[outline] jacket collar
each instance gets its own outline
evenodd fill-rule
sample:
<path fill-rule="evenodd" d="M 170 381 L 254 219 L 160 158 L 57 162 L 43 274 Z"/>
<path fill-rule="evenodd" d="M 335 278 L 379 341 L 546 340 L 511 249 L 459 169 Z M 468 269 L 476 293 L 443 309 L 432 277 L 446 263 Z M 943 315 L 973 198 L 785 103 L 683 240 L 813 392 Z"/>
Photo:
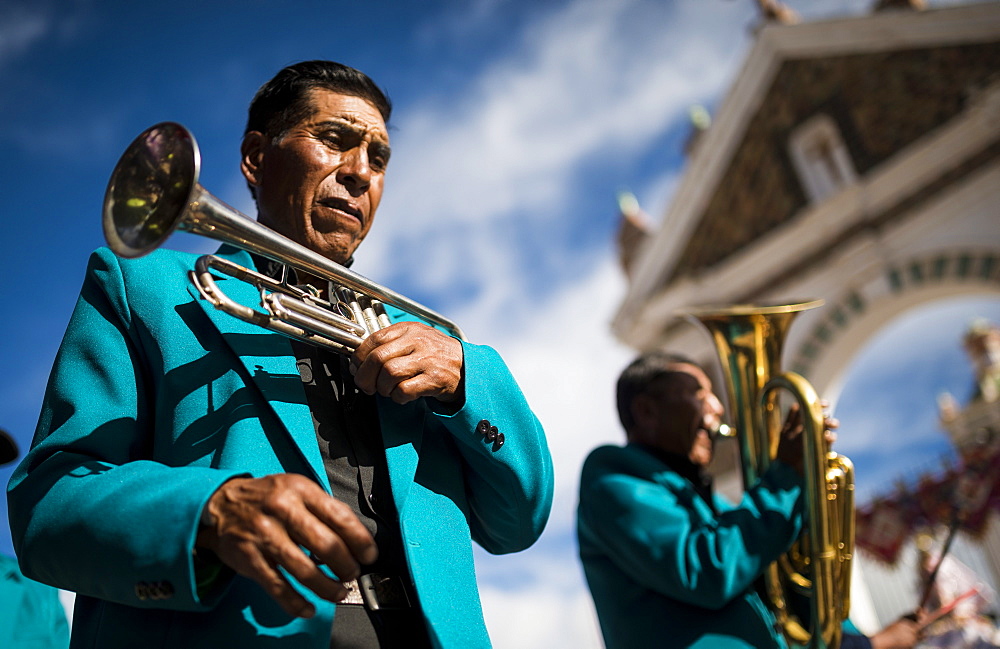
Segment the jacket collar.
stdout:
<path fill-rule="evenodd" d="M 715 511 L 714 499 L 712 494 L 713 486 L 713 480 L 711 476 L 702 466 L 694 464 L 689 458 L 678 454 L 670 453 L 654 447 L 638 444 L 632 445 L 651 455 L 690 483 L 694 489 L 711 508 Z"/>

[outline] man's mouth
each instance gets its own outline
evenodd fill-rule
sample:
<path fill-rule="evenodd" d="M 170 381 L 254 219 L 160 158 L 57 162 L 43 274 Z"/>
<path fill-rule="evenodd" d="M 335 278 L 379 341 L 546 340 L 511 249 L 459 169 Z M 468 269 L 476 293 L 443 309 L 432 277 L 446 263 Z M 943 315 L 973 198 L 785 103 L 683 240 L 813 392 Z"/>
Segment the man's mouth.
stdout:
<path fill-rule="evenodd" d="M 352 202 L 344 199 L 334 197 L 320 200 L 319 204 L 324 207 L 344 213 L 355 218 L 362 223 L 364 222 L 364 216 L 360 208 Z"/>

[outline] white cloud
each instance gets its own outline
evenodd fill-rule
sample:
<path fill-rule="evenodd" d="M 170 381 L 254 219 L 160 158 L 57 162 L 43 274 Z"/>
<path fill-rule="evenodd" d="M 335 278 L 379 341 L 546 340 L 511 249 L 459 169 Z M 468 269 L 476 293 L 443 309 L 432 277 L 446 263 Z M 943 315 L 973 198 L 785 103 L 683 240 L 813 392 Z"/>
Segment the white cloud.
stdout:
<path fill-rule="evenodd" d="M 578 254 L 557 241 L 568 228 L 588 226 L 566 211 L 585 198 L 580 195 L 582 169 L 589 166 L 602 170 L 625 164 L 644 153 L 656 138 L 685 118 L 689 106 L 719 92 L 734 64 L 733 35 L 720 30 L 710 38 L 684 24 L 689 15 L 676 16 L 658 3 L 627 2 L 606 3 L 589 0 L 570 4 L 535 24 L 518 37 L 520 48 L 509 57 L 496 62 L 454 97 L 432 96 L 398 116 L 394 158 L 379 226 L 363 253 L 385 277 L 408 273 L 393 265 L 419 251 L 422 259 L 421 288 L 448 286 L 456 275 L 480 290 L 480 306 L 504 307 L 519 300 L 519 292 L 498 294 L 507 285 L 517 288 L 523 283 L 509 278 L 524 271 L 523 250 L 527 240 L 554 239 L 545 254 L 555 257 Z M 741 14 L 729 2 L 716 7 L 686 10 L 709 24 L 723 15 Z M 607 196 L 610 218 L 613 196 Z"/>
<path fill-rule="evenodd" d="M 47 41 L 45 46 L 71 41 L 92 21 L 91 0 L 8 0 L 0 5 L 0 69 L 12 65 L 36 45 L 41 46 L 43 40 Z"/>
<path fill-rule="evenodd" d="M 599 443 L 619 443 L 622 438 L 614 404 L 614 387 L 617 376 L 635 353 L 611 339 L 608 333 L 608 323 L 624 284 L 620 271 L 608 258 L 596 268 L 594 273 L 538 309 L 534 326 L 515 336 L 494 335 L 496 346 L 512 368 L 533 408 L 545 426 L 556 465 L 557 488 L 574 502 L 578 471 L 586 454 Z"/>
<path fill-rule="evenodd" d="M 513 649 L 546 648 L 600 649 L 603 645 L 589 593 L 584 589 L 578 589 L 568 592 L 549 586 L 545 586 L 524 592 L 509 592 L 486 586 L 481 589 L 481 597 L 487 624 L 494 647 L 505 647 Z"/>

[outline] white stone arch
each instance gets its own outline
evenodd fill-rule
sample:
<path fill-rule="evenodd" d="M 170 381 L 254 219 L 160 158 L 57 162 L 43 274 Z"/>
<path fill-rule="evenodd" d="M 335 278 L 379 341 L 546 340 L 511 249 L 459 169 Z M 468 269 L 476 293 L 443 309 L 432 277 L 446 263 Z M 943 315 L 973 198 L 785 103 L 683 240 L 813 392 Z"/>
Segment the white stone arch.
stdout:
<path fill-rule="evenodd" d="M 807 376 L 818 392 L 834 406 L 843 387 L 843 380 L 857 356 L 881 330 L 897 318 L 916 308 L 939 300 L 963 297 L 1000 296 L 1000 249 L 985 248 L 981 249 L 956 248 L 922 253 L 885 266 L 880 273 L 848 284 L 849 288 L 827 303 L 820 318 L 812 323 L 810 330 L 798 343 L 788 368 Z"/>

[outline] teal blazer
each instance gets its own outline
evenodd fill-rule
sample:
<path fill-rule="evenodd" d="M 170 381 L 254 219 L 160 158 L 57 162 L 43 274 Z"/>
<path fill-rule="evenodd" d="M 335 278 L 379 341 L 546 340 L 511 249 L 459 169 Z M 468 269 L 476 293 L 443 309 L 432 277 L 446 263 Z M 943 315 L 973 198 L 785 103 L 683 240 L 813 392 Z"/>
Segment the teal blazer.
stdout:
<path fill-rule="evenodd" d="M 803 498 L 801 480 L 792 468 L 775 461 L 757 485 L 746 492 L 741 502 L 734 506 L 715 496 L 717 516 L 689 482 L 639 446 L 602 446 L 591 453 L 582 470 L 578 511 L 579 552 L 607 649 L 681 648 L 720 649 L 750 649 L 785 648 L 785 642 L 774 629 L 773 618 L 752 586 L 767 565 L 788 549 L 802 529 Z"/>
<path fill-rule="evenodd" d="M 82 291 L 52 371 L 33 445 L 9 482 L 8 495 L 13 542 L 25 576 L 78 593 L 73 625 L 72 647 L 312 647 L 327 648 L 335 605 L 308 595 L 318 611 L 312 619 L 290 618 L 255 582 L 233 575 L 206 597 L 199 596 L 192 553 L 201 510 L 212 493 L 228 478 L 290 472 L 302 474 L 330 489 L 289 340 L 218 311 L 199 296 L 187 278 L 196 256 L 162 249 L 137 260 L 123 260 L 103 248 L 92 256 Z M 410 572 L 435 647 L 489 647 L 477 589 L 470 538 L 492 553 L 516 552 L 529 546 L 539 537 L 550 511 L 553 487 L 552 463 L 541 426 L 500 357 L 490 348 L 465 343 L 465 404 L 455 412 L 425 398 L 403 406 L 379 397 L 378 409 L 392 488 Z M 218 286 L 237 302 L 255 306 L 260 298 L 251 285 L 226 277 Z M 498 450 L 475 431 L 483 418 L 499 428 L 506 440 Z M 224 246 L 220 254 L 252 269 L 250 255 Z M 393 319 L 409 317 L 393 309 Z"/>
<path fill-rule="evenodd" d="M 16 559 L 0 553 L 0 647 L 7 649 L 66 649 L 69 645 L 69 627 L 65 611 L 60 601 L 58 590 L 28 579 L 20 573 Z"/>

